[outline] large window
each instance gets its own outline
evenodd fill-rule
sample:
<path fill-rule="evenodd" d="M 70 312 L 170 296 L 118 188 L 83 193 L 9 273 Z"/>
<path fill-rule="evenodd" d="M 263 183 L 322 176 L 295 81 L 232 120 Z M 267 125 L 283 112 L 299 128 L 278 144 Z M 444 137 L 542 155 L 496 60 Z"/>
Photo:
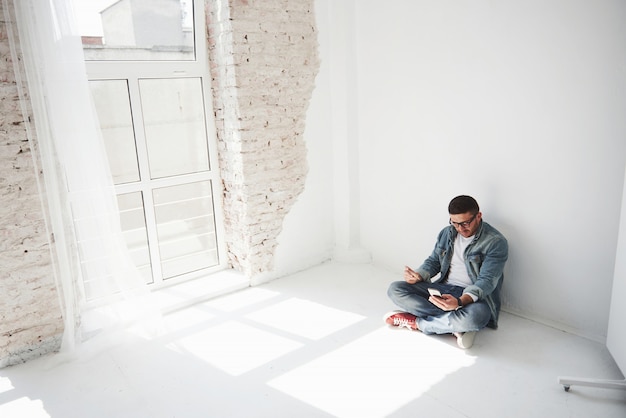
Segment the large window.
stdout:
<path fill-rule="evenodd" d="M 81 32 L 91 89 L 117 193 L 122 227 L 131 254 L 147 283 L 161 284 L 166 281 L 196 277 L 222 268 L 221 211 L 219 204 L 220 183 L 217 170 L 215 129 L 209 92 L 207 58 L 203 29 L 205 25 L 202 0 L 127 0 L 111 1 L 75 0 L 77 17 L 83 22 L 89 22 Z"/>

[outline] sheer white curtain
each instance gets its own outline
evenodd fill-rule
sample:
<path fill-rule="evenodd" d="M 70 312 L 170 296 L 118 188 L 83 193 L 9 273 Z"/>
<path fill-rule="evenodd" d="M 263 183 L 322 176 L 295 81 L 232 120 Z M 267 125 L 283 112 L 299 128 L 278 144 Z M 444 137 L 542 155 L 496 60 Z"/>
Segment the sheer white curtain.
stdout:
<path fill-rule="evenodd" d="M 121 334 L 106 331 L 119 330 L 141 319 L 154 318 L 157 311 L 150 306 L 147 288 L 130 259 L 121 231 L 115 191 L 86 76 L 81 41 L 74 22 L 71 0 L 2 0 L 5 10 L 13 5 L 15 12 L 18 36 L 12 38 L 12 51 L 22 50 L 27 86 L 21 93 L 22 100 L 31 100 L 34 117 L 34 128 L 31 133 L 36 139 L 40 151 L 44 176 L 45 199 L 50 213 L 50 229 L 54 236 L 56 277 L 64 315 L 65 329 L 61 352 L 73 353 L 78 345 L 95 336 L 94 340 L 110 339 Z"/>

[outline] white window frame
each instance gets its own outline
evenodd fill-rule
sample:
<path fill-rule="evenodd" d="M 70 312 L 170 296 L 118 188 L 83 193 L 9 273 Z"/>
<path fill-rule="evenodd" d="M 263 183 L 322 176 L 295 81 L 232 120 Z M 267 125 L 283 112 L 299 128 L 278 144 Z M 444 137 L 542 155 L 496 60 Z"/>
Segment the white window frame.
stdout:
<path fill-rule="evenodd" d="M 140 181 L 116 185 L 116 195 L 141 191 L 143 196 L 149 249 L 154 282 L 149 286 L 158 288 L 209 275 L 226 268 L 226 247 L 224 237 L 224 223 L 222 203 L 222 184 L 219 172 L 217 137 L 210 85 L 210 75 L 206 36 L 205 0 L 193 0 L 194 20 L 195 60 L 185 61 L 85 61 L 88 80 L 128 80 L 128 84 L 135 131 L 138 161 L 140 172 L 144 173 Z M 148 171 L 148 160 L 139 93 L 139 79 L 162 78 L 200 78 L 203 91 L 210 171 L 202 172 L 157 179 L 145 178 Z M 218 255 L 218 265 L 164 280 L 162 275 L 156 224 L 153 207 L 152 189 L 208 180 L 211 180 Z"/>

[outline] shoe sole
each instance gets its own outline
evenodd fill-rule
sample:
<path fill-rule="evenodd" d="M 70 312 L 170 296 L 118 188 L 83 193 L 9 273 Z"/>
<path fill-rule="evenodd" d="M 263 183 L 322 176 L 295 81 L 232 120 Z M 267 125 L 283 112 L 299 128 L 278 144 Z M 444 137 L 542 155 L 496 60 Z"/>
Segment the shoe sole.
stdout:
<path fill-rule="evenodd" d="M 468 332 L 457 335 L 455 333 L 455 335 L 457 339 L 457 344 L 460 348 L 464 349 L 468 349 L 472 347 L 473 345 L 476 334 L 476 332 Z"/>

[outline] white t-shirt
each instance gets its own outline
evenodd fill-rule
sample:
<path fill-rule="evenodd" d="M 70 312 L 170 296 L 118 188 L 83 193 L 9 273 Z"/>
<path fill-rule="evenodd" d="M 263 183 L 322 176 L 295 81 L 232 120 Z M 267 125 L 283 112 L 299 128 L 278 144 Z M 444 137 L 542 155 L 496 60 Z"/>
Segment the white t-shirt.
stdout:
<path fill-rule="evenodd" d="M 464 260 L 464 254 L 467 247 L 475 237 L 471 236 L 467 238 L 463 237 L 461 234 L 457 234 L 454 244 L 453 256 L 452 257 L 450 269 L 448 275 L 447 284 L 463 287 L 464 288 L 472 284 L 472 282 L 469 276 Z"/>

